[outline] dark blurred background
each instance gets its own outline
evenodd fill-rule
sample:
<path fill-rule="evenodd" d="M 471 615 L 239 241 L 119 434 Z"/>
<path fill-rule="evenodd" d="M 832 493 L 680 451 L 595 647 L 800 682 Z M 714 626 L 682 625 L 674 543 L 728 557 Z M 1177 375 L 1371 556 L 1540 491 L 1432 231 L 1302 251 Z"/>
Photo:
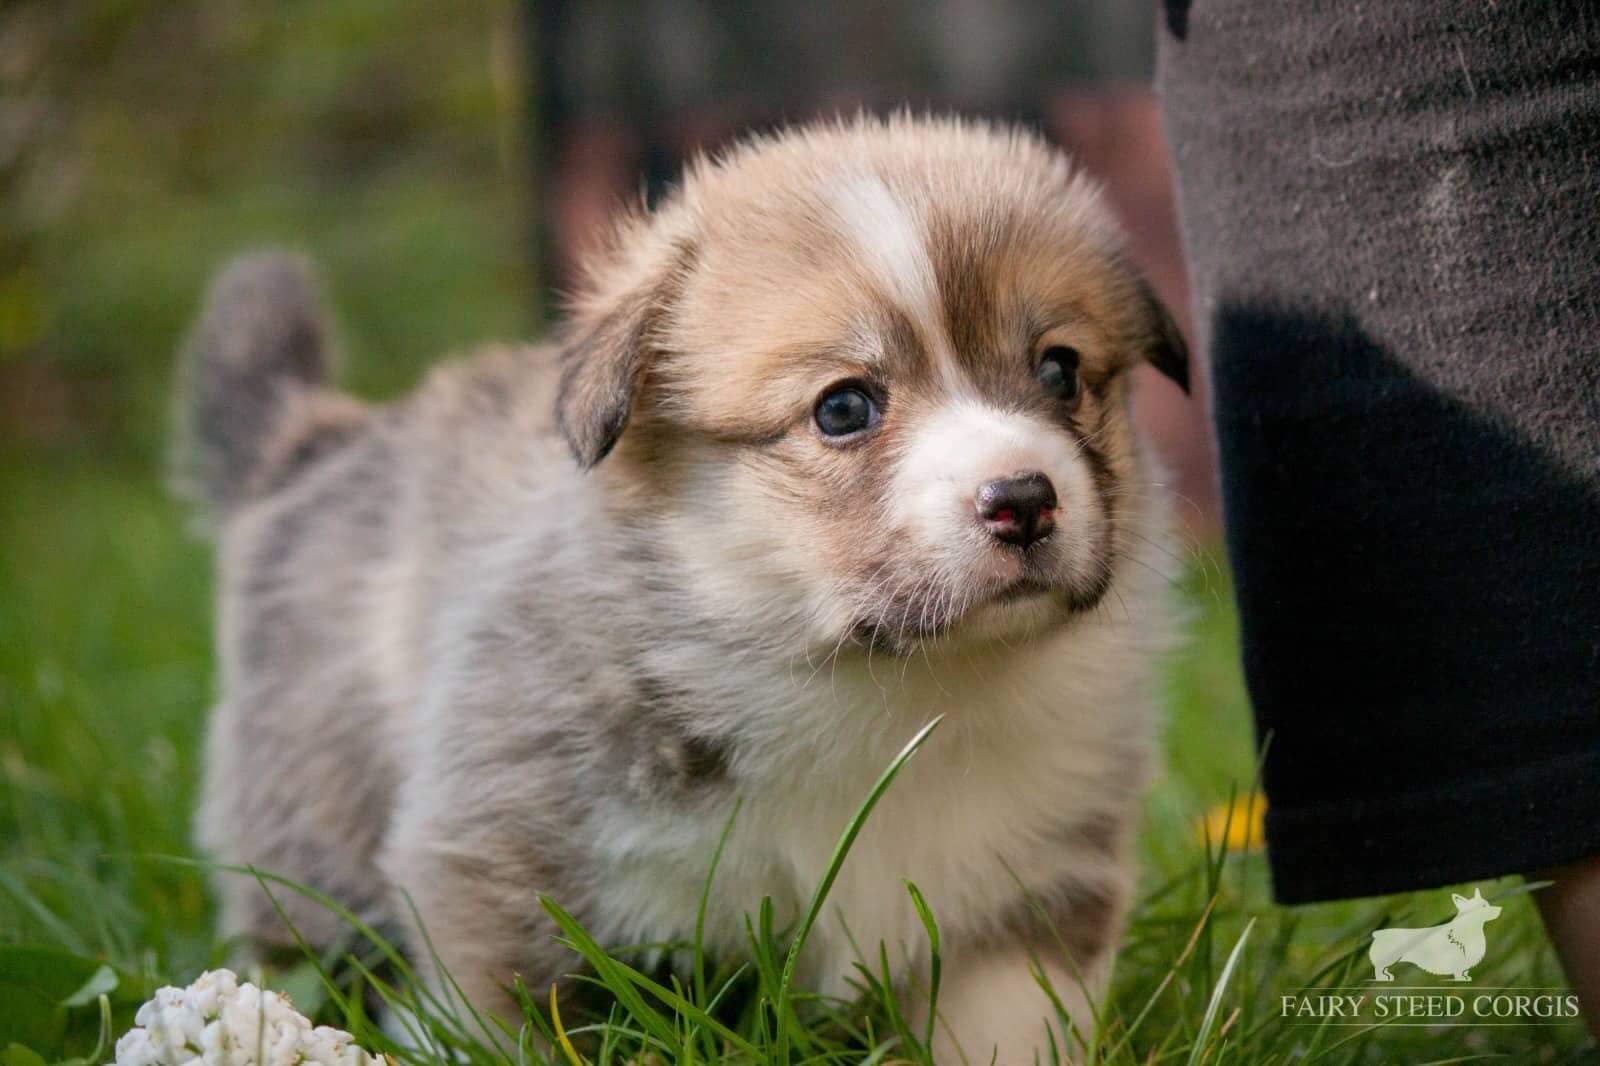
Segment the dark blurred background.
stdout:
<path fill-rule="evenodd" d="M 1127 0 L 947 0 L 786 4 L 699 0 L 450 3 L 443 0 L 12 0 L 0 6 L 0 445 L 13 460 L 80 457 L 151 468 L 161 452 L 171 359 L 207 276 L 237 250 L 264 242 L 302 247 L 321 263 L 338 315 L 350 386 L 371 397 L 401 390 L 428 361 L 481 340 L 537 336 L 575 259 L 620 202 L 660 196 L 686 154 L 777 123 L 860 108 L 956 110 L 1026 122 L 1060 143 L 1103 180 L 1132 237 L 1135 256 L 1182 319 L 1188 318 L 1166 157 L 1151 93 L 1154 6 Z M 1207 533 L 1215 515 L 1200 409 L 1152 378 L 1140 384 L 1140 415 L 1175 465 L 1189 523 Z"/>

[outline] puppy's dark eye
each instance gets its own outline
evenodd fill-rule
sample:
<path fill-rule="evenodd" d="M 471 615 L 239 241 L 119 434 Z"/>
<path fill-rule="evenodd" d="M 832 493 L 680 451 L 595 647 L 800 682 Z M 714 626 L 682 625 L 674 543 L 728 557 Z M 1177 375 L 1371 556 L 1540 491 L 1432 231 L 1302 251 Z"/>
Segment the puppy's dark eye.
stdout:
<path fill-rule="evenodd" d="M 1080 391 L 1079 354 L 1076 349 L 1066 346 L 1051 346 L 1042 353 L 1036 372 L 1037 378 L 1047 393 L 1066 402 L 1076 402 Z"/>
<path fill-rule="evenodd" d="M 814 416 L 818 428 L 825 436 L 842 437 L 865 431 L 878 423 L 880 415 L 876 402 L 861 387 L 854 385 L 847 385 L 833 389 L 822 396 L 815 409 Z"/>

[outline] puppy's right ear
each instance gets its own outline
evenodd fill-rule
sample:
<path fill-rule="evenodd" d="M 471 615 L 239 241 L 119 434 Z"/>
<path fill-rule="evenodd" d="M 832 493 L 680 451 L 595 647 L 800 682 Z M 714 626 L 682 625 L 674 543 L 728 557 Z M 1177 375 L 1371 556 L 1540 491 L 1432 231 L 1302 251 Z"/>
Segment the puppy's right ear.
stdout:
<path fill-rule="evenodd" d="M 594 296 L 573 318 L 568 334 L 558 347 L 561 374 L 556 415 L 560 429 L 580 466 L 591 469 L 610 453 L 625 429 L 655 350 L 657 325 L 675 296 L 689 261 L 689 251 L 680 248 L 662 268 L 649 272 L 644 280 L 615 292 Z"/>
<path fill-rule="evenodd" d="M 1147 361 L 1159 372 L 1174 382 L 1187 394 L 1191 392 L 1190 373 L 1190 357 L 1187 343 L 1177 322 L 1148 281 L 1140 279 L 1140 289 L 1150 325 L 1150 333 L 1146 355 Z"/>

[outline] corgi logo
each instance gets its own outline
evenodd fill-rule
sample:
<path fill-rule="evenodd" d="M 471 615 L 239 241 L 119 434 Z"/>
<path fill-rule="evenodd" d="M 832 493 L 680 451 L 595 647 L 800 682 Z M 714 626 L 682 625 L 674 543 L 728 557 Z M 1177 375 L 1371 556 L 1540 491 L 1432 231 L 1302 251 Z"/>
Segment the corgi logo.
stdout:
<path fill-rule="evenodd" d="M 1458 913 L 1453 920 L 1433 927 L 1380 929 L 1373 932 L 1369 956 L 1374 968 L 1374 981 L 1389 982 L 1395 979 L 1389 968 L 1400 961 L 1410 963 L 1429 973 L 1464 982 L 1470 980 L 1470 970 L 1482 960 L 1486 951 L 1485 924 L 1500 916 L 1502 909 L 1484 899 L 1479 888 L 1471 898 L 1451 895 Z"/>

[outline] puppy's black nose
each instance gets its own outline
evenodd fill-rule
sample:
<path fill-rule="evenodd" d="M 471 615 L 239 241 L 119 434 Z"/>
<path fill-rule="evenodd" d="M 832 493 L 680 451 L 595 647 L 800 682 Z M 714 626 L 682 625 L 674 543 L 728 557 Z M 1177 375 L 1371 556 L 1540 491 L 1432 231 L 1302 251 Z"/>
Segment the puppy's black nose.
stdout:
<path fill-rule="evenodd" d="M 978 516 L 996 539 L 1019 546 L 1027 546 L 1047 536 L 1054 529 L 1054 516 L 1058 501 L 1053 484 L 1043 472 L 1025 471 L 1008 478 L 994 480 L 980 486 L 975 499 Z"/>

